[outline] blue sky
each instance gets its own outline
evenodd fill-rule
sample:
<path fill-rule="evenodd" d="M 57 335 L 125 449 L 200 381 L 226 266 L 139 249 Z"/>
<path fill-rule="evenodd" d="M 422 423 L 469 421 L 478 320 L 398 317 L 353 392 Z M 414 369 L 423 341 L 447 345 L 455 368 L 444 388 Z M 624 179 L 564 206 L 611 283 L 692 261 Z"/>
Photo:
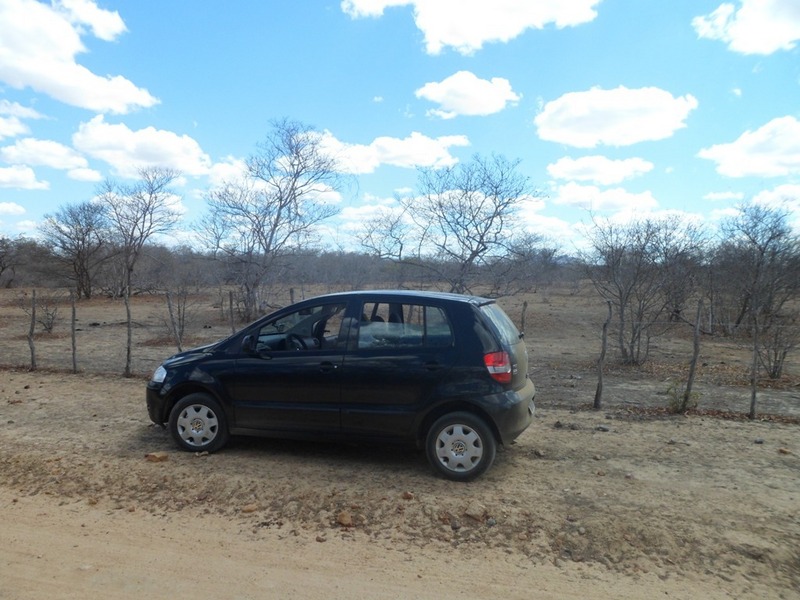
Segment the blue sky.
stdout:
<path fill-rule="evenodd" d="M 445 166 L 496 153 L 521 161 L 519 169 L 542 195 L 524 203 L 524 227 L 565 244 L 566 250 L 592 215 L 615 220 L 677 212 L 711 225 L 745 199 L 785 205 L 800 216 L 800 4 L 797 0 L 439 0 L 340 0 L 192 2 L 169 0 L 0 0 L 0 235 L 35 236 L 37 224 L 63 206 L 92 199 L 102 180 L 127 181 L 142 167 L 162 166 L 180 170 L 175 205 L 186 231 L 205 211 L 204 192 L 237 174 L 243 161 L 269 132 L 273 120 L 287 117 L 317 128 L 355 184 L 328 198 L 342 210 L 327 232 L 326 245 L 349 245 L 348 234 L 379 208 L 396 206 L 395 196 L 414 190 L 418 167 Z"/>

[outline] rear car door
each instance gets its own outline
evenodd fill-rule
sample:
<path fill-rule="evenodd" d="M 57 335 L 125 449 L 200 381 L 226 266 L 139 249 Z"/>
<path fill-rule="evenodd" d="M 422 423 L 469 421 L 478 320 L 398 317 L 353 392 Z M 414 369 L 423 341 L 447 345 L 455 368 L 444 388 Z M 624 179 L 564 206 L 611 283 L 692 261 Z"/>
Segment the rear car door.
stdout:
<path fill-rule="evenodd" d="M 395 438 L 407 438 L 413 434 L 413 424 L 421 406 L 430 401 L 455 361 L 456 355 L 453 329 L 445 307 L 407 300 L 400 302 L 379 299 L 363 304 L 352 338 L 351 347 L 344 360 L 341 376 L 342 393 L 341 406 L 342 431 L 356 435 L 374 435 Z"/>

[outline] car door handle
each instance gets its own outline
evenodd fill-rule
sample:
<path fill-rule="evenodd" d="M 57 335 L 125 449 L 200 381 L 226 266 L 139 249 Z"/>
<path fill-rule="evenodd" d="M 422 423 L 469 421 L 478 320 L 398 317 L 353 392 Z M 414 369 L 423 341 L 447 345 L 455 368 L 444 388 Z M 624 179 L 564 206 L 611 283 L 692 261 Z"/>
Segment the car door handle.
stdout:
<path fill-rule="evenodd" d="M 320 372 L 326 373 L 335 371 L 338 367 L 338 364 L 329 361 L 325 361 L 320 364 Z"/>

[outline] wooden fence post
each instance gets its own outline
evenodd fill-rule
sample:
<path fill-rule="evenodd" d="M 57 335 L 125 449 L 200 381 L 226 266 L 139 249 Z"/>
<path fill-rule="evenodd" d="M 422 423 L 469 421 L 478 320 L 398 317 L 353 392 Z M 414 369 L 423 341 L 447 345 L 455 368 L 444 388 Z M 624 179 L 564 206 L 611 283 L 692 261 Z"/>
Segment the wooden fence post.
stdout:
<path fill-rule="evenodd" d="M 28 338 L 28 342 L 30 350 L 31 360 L 31 371 L 35 371 L 37 369 L 35 345 L 34 339 L 36 319 L 36 291 L 35 288 L 32 292 L 31 305 L 31 317 Z"/>

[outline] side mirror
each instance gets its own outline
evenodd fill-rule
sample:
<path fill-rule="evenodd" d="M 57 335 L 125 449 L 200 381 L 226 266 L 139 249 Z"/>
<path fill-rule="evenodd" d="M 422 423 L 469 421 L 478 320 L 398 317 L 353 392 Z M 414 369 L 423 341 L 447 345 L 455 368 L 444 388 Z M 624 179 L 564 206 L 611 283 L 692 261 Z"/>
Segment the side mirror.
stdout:
<path fill-rule="evenodd" d="M 253 335 L 247 335 L 242 339 L 241 348 L 242 353 L 251 354 L 255 352 L 255 339 Z"/>

